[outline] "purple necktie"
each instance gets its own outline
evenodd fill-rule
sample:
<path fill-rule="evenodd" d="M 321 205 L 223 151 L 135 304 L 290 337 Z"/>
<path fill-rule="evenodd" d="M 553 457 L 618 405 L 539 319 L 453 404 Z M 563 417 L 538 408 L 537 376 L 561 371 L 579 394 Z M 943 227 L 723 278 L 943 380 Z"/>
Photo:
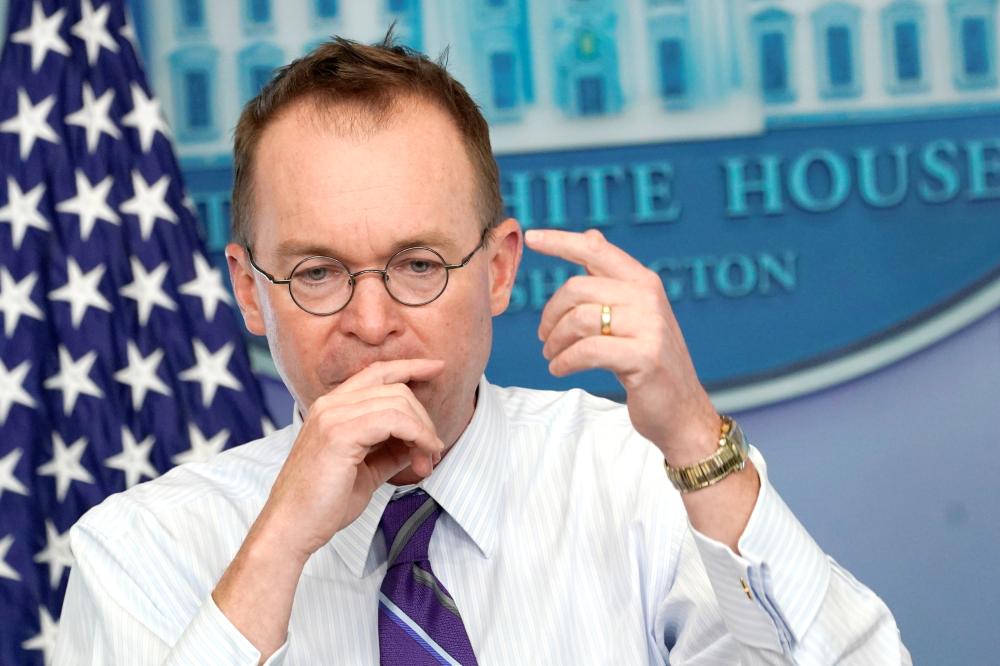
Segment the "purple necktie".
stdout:
<path fill-rule="evenodd" d="M 477 661 L 458 610 L 450 595 L 433 573 L 428 557 L 428 546 L 437 520 L 443 511 L 432 498 L 422 491 L 416 491 L 388 503 L 380 522 L 388 553 L 388 569 L 380 589 L 378 623 L 381 666 L 410 666 L 446 664 L 476 665 Z"/>

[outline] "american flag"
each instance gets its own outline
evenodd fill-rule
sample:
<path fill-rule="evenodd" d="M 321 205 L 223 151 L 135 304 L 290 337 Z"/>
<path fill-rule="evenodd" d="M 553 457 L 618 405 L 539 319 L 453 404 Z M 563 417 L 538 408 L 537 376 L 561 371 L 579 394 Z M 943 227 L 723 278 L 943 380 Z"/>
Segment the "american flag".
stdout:
<path fill-rule="evenodd" d="M 0 62 L 0 559 L 0 663 L 4 665 L 49 663 L 72 557 L 67 532 L 80 515 L 108 495 L 157 476 L 175 464 L 205 458 L 226 447 L 259 437 L 267 426 L 262 395 L 241 342 L 239 323 L 218 269 L 208 261 L 159 106 L 142 71 L 136 43 L 122 0 L 14 0 L 10 6 L 7 37 Z"/>

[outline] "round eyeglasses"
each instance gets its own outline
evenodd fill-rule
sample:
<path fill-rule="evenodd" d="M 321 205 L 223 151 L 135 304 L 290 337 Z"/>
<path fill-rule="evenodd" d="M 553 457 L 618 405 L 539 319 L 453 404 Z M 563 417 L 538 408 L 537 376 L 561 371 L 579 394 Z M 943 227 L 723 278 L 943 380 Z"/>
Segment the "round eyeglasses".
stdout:
<path fill-rule="evenodd" d="M 277 279 L 257 265 L 249 245 L 245 246 L 251 266 L 274 285 L 287 285 L 291 298 L 303 310 L 316 316 L 327 316 L 337 313 L 348 305 L 353 296 L 357 276 L 369 273 L 379 273 L 388 293 L 395 301 L 408 306 L 426 305 L 441 296 L 448 284 L 450 272 L 466 266 L 478 250 L 482 248 L 488 236 L 488 229 L 484 231 L 477 246 L 458 263 L 449 265 L 435 249 L 421 246 L 401 249 L 390 257 L 384 269 L 365 269 L 353 272 L 340 260 L 325 256 L 312 256 L 304 258 L 295 265 L 286 279 Z"/>

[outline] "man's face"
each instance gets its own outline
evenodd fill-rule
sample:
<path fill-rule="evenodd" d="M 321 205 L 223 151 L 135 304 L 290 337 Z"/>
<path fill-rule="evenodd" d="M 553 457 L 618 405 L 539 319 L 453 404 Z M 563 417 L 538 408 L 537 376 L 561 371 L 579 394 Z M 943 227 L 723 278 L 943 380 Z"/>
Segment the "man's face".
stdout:
<path fill-rule="evenodd" d="M 457 263 L 479 243 L 481 230 L 473 168 L 456 128 L 444 113 L 429 104 L 416 101 L 405 103 L 384 128 L 373 132 L 339 132 L 304 103 L 289 108 L 265 129 L 255 158 L 253 239 L 251 247 L 257 264 L 277 278 L 286 278 L 299 260 L 312 254 L 339 258 L 351 271 L 384 267 L 391 254 L 404 247 L 423 245 L 437 250 L 448 263 Z M 505 310 L 521 250 L 520 230 L 512 219 L 499 226 L 495 240 L 476 253 L 465 268 L 451 271 L 446 291 L 434 302 L 415 308 L 392 300 L 378 274 L 359 275 L 350 304 L 335 315 L 323 317 L 304 312 L 291 300 L 286 286 L 275 286 L 253 272 L 239 246 L 227 247 L 233 280 L 247 326 L 253 333 L 266 335 L 277 367 L 298 405 L 307 412 L 312 402 L 375 361 L 416 358 L 443 359 L 445 370 L 432 380 L 411 386 L 430 414 L 446 446 L 455 440 L 467 424 L 474 406 L 474 391 L 491 349 L 491 317 Z"/>

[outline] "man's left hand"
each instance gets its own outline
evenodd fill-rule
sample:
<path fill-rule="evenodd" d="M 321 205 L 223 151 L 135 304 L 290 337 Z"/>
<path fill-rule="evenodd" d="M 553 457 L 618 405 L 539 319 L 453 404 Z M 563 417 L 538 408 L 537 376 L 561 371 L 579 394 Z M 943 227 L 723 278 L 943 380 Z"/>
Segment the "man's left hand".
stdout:
<path fill-rule="evenodd" d="M 528 247 L 540 253 L 561 258 L 584 267 L 588 274 L 572 277 L 556 291 L 543 310 L 538 332 L 551 373 L 559 377 L 586 369 L 603 368 L 613 372 L 626 390 L 629 415 L 636 430 L 660 448 L 671 465 L 686 466 L 712 453 L 718 445 L 720 420 L 697 376 L 681 332 L 665 292 L 661 278 L 595 230 L 579 233 L 554 230 L 529 230 L 525 238 Z M 602 334 L 602 306 L 610 307 L 611 327 Z"/>

